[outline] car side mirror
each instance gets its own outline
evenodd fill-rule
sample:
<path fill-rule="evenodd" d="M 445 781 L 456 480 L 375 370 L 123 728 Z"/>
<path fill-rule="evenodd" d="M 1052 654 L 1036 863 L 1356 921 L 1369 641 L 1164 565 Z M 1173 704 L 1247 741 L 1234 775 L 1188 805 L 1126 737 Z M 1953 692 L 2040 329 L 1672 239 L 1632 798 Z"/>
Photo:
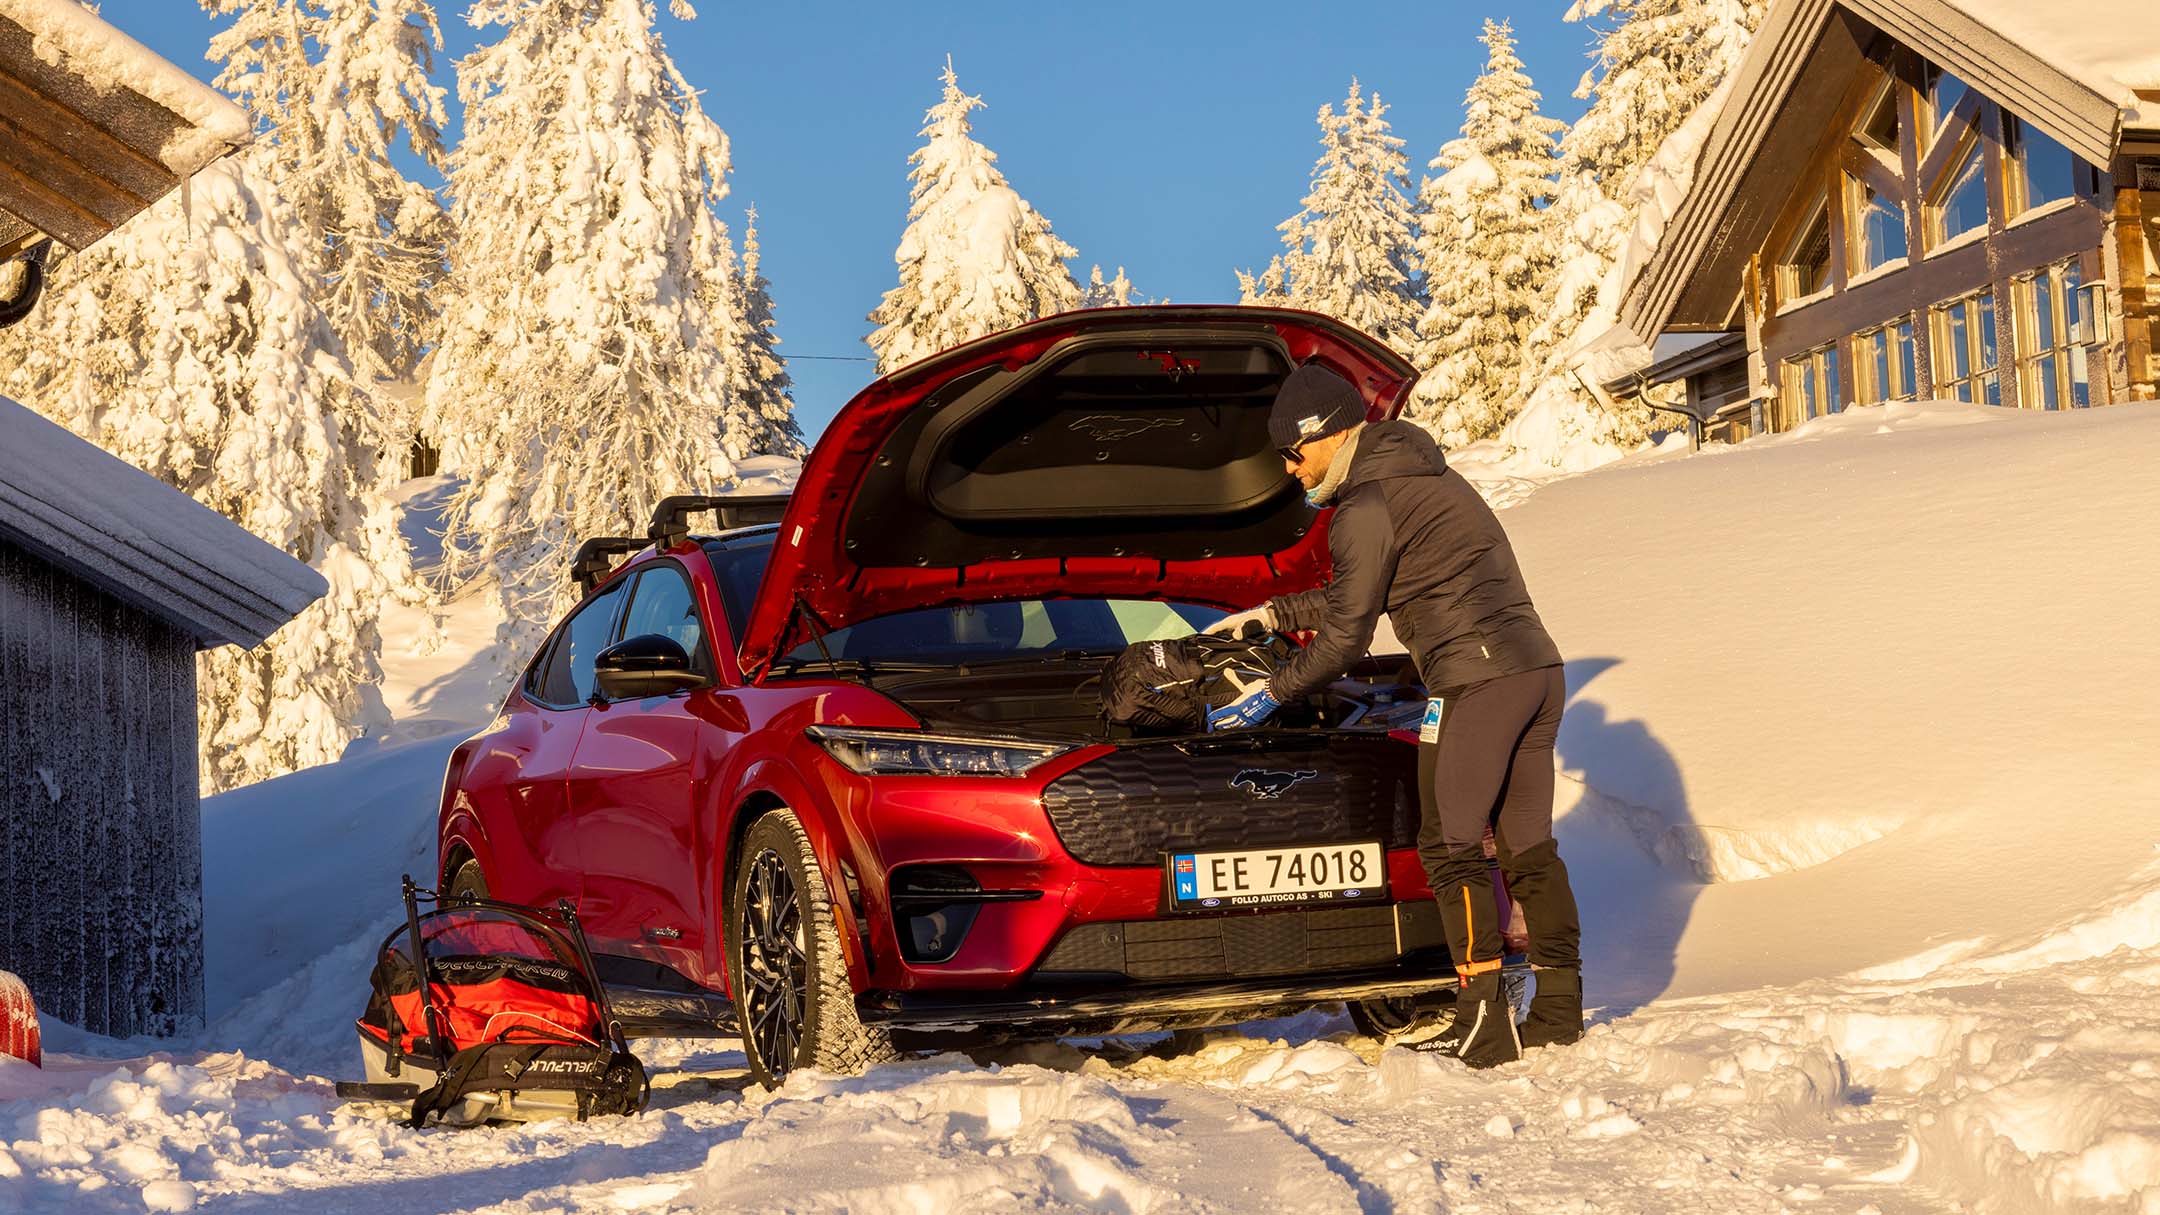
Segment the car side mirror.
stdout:
<path fill-rule="evenodd" d="M 633 699 L 666 694 L 703 684 L 706 679 L 692 670 L 689 656 L 678 642 L 662 634 L 645 634 L 621 640 L 596 655 L 594 666 L 596 680 L 601 694 L 611 700 Z"/>

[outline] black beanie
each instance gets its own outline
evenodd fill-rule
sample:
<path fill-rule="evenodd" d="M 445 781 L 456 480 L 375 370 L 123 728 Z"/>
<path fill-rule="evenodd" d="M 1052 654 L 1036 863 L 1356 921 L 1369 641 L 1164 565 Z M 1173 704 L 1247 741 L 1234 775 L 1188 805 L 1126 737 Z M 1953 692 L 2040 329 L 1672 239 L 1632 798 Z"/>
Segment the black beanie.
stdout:
<path fill-rule="evenodd" d="M 1297 446 L 1347 429 L 1365 420 L 1366 404 L 1354 385 L 1341 375 L 1315 363 L 1301 366 L 1285 378 L 1275 397 L 1269 417 L 1270 444 L 1279 449 Z"/>

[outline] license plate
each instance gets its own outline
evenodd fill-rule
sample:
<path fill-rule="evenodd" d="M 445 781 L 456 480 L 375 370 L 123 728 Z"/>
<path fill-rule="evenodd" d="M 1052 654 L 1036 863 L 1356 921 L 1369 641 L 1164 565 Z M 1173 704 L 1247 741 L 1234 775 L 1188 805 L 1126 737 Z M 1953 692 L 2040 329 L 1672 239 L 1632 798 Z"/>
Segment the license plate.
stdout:
<path fill-rule="evenodd" d="M 1169 854 L 1166 859 L 1173 910 L 1186 910 L 1325 902 L 1384 900 L 1386 891 L 1385 854 L 1379 843 L 1354 843 Z"/>

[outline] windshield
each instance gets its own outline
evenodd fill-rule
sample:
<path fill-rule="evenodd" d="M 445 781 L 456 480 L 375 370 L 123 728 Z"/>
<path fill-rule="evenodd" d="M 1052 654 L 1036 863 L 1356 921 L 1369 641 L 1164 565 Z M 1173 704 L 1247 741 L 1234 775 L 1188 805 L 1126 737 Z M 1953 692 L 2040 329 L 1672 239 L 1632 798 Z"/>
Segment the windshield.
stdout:
<path fill-rule="evenodd" d="M 827 653 L 838 662 L 897 662 L 944 665 L 1049 657 L 1080 653 L 1112 655 L 1135 643 L 1187 636 L 1223 616 L 1220 609 L 1196 605 L 1119 599 L 1079 598 L 1071 599 L 1036 599 L 913 610 L 863 621 L 825 634 L 823 651 L 815 640 L 797 646 L 782 659 L 781 666 L 823 662 Z"/>

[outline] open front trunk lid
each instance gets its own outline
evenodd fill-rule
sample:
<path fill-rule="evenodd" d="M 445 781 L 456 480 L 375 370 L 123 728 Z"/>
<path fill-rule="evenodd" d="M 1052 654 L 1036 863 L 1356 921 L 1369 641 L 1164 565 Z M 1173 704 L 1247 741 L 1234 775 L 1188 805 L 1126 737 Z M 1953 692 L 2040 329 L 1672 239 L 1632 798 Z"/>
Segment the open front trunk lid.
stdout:
<path fill-rule="evenodd" d="M 904 610 L 1015 597 L 1114 596 L 1245 606 L 1273 594 L 1315 585 L 1329 568 L 1323 527 L 1268 441 L 1266 417 L 1279 382 L 1295 367 L 1319 361 L 1361 387 L 1372 420 L 1395 416 L 1416 377 L 1408 362 L 1373 339 L 1331 318 L 1290 310 L 1221 306 L 1155 306 L 1066 313 L 964 345 L 875 382 L 842 409 L 805 464 L 741 642 L 743 668 L 755 673 L 820 629 Z"/>

